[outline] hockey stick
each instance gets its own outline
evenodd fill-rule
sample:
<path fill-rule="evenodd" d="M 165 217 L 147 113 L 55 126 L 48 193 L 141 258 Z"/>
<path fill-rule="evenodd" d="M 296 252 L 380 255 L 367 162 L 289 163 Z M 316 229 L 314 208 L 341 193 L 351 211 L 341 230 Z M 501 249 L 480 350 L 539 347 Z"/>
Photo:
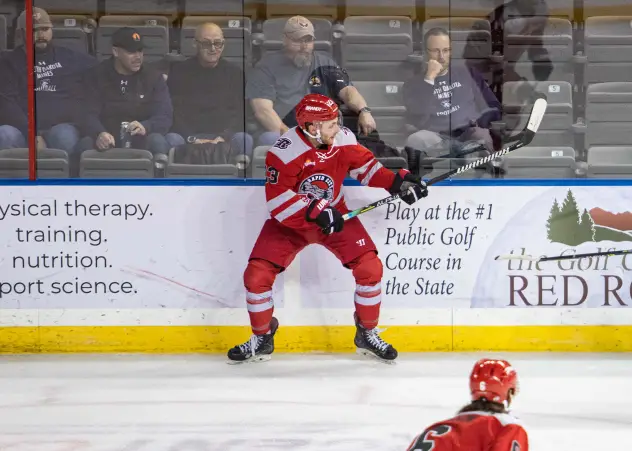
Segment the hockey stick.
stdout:
<path fill-rule="evenodd" d="M 537 97 L 532 108 L 529 120 L 524 130 L 511 138 L 512 143 L 500 150 L 466 165 L 447 172 L 428 181 L 425 185 L 430 186 L 454 176 L 486 164 L 497 158 L 505 155 L 517 149 L 528 145 L 532 140 L 539 127 L 547 108 L 546 95 L 538 93 Z M 403 191 L 369 204 L 365 206 L 349 212 L 342 216 L 345 221 L 367 212 L 398 199 L 408 191 Z M 484 150 L 485 146 L 481 145 L 478 150 Z"/>
<path fill-rule="evenodd" d="M 493 260 L 516 260 L 538 262 L 564 260 L 577 259 L 587 257 L 612 256 L 632 254 L 632 250 L 619 250 L 607 252 L 608 251 L 590 253 L 553 256 L 548 256 L 536 257 L 529 255 L 512 255 L 514 254 L 500 255 L 496 256 Z"/>

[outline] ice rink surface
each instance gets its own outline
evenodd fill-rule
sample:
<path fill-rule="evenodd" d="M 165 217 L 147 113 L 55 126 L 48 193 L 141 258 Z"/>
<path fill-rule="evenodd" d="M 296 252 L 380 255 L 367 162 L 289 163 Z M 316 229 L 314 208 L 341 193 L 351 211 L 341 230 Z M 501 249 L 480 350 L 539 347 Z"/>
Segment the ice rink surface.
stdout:
<path fill-rule="evenodd" d="M 473 362 L 484 354 L 443 354 L 401 355 L 396 365 L 387 365 L 353 355 L 276 355 L 268 363 L 228 366 L 222 356 L 63 355 L 59 356 L 0 356 L 0 451 L 241 451 L 261 450 L 334 451 L 404 451 L 414 435 L 430 423 L 450 416 L 468 400 L 468 376 Z M 522 419 L 530 435 L 532 451 L 584 451 L 609 448 L 626 449 L 632 446 L 632 354 L 533 354 L 485 354 L 509 359 L 519 373 L 521 391 L 512 412 Z"/>

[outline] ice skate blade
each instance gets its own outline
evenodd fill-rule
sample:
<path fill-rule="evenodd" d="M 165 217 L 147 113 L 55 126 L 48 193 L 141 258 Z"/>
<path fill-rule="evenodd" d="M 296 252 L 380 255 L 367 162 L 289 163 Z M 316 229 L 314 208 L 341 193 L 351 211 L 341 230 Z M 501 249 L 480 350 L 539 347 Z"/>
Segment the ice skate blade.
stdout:
<path fill-rule="evenodd" d="M 391 365 L 395 365 L 396 364 L 396 360 L 387 360 L 380 357 L 365 349 L 361 348 L 356 348 L 356 354 L 367 357 L 371 358 L 385 364 Z"/>
<path fill-rule="evenodd" d="M 241 361 L 234 361 L 229 359 L 226 364 L 233 365 L 243 364 L 250 363 L 262 363 L 271 360 L 271 355 L 267 354 L 263 355 L 260 355 L 248 358 L 248 359 Z"/>

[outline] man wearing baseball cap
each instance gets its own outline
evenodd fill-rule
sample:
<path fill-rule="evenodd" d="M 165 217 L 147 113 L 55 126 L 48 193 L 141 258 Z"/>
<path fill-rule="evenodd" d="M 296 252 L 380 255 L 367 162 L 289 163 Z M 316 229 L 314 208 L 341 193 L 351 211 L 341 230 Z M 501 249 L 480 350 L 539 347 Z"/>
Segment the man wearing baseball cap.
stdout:
<path fill-rule="evenodd" d="M 288 19 L 283 29 L 283 50 L 266 53 L 256 66 L 246 85 L 246 97 L 250 102 L 261 129 L 258 145 L 272 145 L 280 135 L 286 132 L 289 128 L 297 125 L 294 110 L 299 101 L 309 93 L 316 93 L 325 95 L 348 107 L 353 113 L 354 128 L 361 134 L 367 135 L 375 131 L 376 125 L 366 102 L 362 96 L 352 84 L 346 72 L 326 53 L 314 51 L 315 39 L 315 30 L 311 21 L 301 16 L 295 16 Z"/>
<path fill-rule="evenodd" d="M 92 148 L 103 151 L 115 147 L 124 147 L 125 143 L 121 140 L 121 124 L 126 122 L 129 124 L 123 134 L 129 137 L 133 148 L 149 150 L 164 159 L 170 147 L 164 136 L 169 130 L 172 124 L 173 107 L 165 80 L 159 72 L 143 65 L 143 56 L 144 42 L 141 32 L 134 28 L 124 27 L 117 30 L 112 36 L 112 57 L 103 61 L 84 77 L 83 87 L 89 110 L 82 124 L 82 129 L 87 137 L 81 140 L 80 147 L 83 151 Z"/>
<path fill-rule="evenodd" d="M 35 65 L 36 116 L 37 139 L 38 148 L 48 147 L 65 150 L 70 153 L 74 152 L 79 138 L 79 134 L 76 125 L 82 116 L 82 107 L 77 86 L 83 72 L 94 66 L 97 62 L 92 56 L 61 46 L 55 45 L 53 37 L 53 27 L 49 15 L 43 8 L 34 7 L 33 14 Z M 12 113 L 14 126 L 4 126 L 0 128 L 0 142 L 3 147 L 26 147 L 28 128 L 28 97 L 26 55 L 24 43 L 26 42 L 26 13 L 22 12 L 17 21 L 16 32 L 17 46 L 3 58 L 0 64 L 0 76 L 2 80 L 0 87 L 0 94 L 9 100 L 11 104 L 16 104 L 20 107 Z"/>

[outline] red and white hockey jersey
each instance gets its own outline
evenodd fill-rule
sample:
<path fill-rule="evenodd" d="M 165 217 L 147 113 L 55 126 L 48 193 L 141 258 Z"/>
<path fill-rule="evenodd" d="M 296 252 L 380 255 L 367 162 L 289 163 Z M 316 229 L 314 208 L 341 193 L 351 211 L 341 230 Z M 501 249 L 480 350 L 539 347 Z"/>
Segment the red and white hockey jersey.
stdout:
<path fill-rule="evenodd" d="M 348 211 L 343 199 L 342 188 L 343 182 L 347 174 L 367 186 L 389 189 L 395 178 L 395 174 L 382 166 L 368 149 L 358 144 L 355 136 L 349 129 L 342 127 L 340 132 L 336 135 L 334 144 L 326 149 L 315 149 L 300 129 L 296 126 L 284 134 L 266 154 L 266 177 L 265 190 L 268 209 L 272 217 L 284 225 L 296 229 L 308 229 L 316 227 L 313 223 L 308 223 L 305 218 L 306 209 L 312 199 L 316 198 L 320 199 L 324 198 L 343 213 Z"/>
<path fill-rule="evenodd" d="M 413 440 L 407 451 L 415 451 L 419 450 L 430 451 L 528 451 L 528 437 L 525 429 L 521 426 L 516 418 L 508 414 L 498 414 L 483 412 L 467 412 L 458 415 L 452 419 L 436 423 L 428 428 Z"/>

